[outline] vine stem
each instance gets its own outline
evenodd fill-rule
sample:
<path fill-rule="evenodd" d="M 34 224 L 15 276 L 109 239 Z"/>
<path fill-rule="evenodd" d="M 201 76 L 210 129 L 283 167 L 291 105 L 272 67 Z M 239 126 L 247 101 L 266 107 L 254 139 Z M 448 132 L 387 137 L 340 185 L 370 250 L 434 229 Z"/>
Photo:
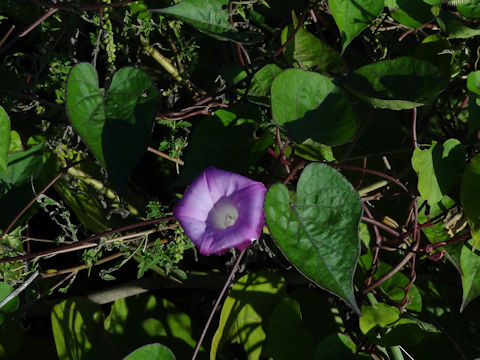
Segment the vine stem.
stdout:
<path fill-rule="evenodd" d="M 415 106 L 412 110 L 412 137 L 413 147 L 416 148 L 418 147 L 417 138 L 416 126 L 417 122 L 417 109 Z"/>
<path fill-rule="evenodd" d="M 220 293 L 215 303 L 204 327 L 201 335 L 196 345 L 194 352 L 192 356 L 192 360 L 195 360 L 208 329 L 218 307 L 221 301 L 233 278 L 246 251 L 247 250 L 242 250 L 239 255 Z"/>
<path fill-rule="evenodd" d="M 116 229 L 105 232 L 101 234 L 95 235 L 89 238 L 60 247 L 55 249 L 51 249 L 34 253 L 13 257 L 9 257 L 0 259 L 0 264 L 3 263 L 15 261 L 23 261 L 42 256 L 48 255 L 52 253 L 66 252 L 73 249 L 77 250 L 83 245 L 90 243 L 99 239 L 103 237 L 106 237 L 118 232 L 122 232 L 140 227 L 151 225 L 162 222 L 167 221 L 175 220 L 175 217 L 171 216 L 160 218 L 146 221 L 129 225 Z"/>
<path fill-rule="evenodd" d="M 378 171 L 365 168 L 361 168 L 354 166 L 330 163 L 329 166 L 336 168 L 363 172 L 368 173 L 382 177 L 389 180 L 397 185 L 402 188 L 405 192 L 409 192 L 405 185 L 403 184 L 397 179 L 391 176 Z"/>

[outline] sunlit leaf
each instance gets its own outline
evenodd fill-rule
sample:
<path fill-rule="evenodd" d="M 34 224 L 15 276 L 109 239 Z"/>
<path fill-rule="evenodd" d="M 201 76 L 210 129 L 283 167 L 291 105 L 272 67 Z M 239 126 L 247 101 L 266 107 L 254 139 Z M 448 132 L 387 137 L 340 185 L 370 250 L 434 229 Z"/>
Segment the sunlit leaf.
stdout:
<path fill-rule="evenodd" d="M 363 305 L 361 310 L 363 315 L 359 319 L 359 327 L 363 334 L 367 334 L 370 330 L 376 327 L 384 327 L 392 324 L 399 319 L 400 313 L 399 308 L 382 303 L 378 303 L 374 305 Z"/>
<path fill-rule="evenodd" d="M 426 61 L 407 56 L 388 60 L 384 60 L 364 66 L 347 75 L 346 77 L 336 80 L 337 83 L 365 101 L 377 107 L 395 110 L 409 109 L 423 105 L 434 98 L 444 87 L 445 81 L 441 72 L 433 65 Z"/>
<path fill-rule="evenodd" d="M 172 303 L 164 299 L 159 299 L 152 295 L 146 294 L 119 299 L 114 302 L 110 313 L 105 321 L 105 326 L 118 352 L 123 355 L 127 354 L 132 350 L 146 343 L 158 342 L 166 346 L 180 359 L 188 358 L 192 354 L 196 342 L 192 337 L 191 322 L 189 316 L 181 311 Z"/>
<path fill-rule="evenodd" d="M 463 291 L 462 300 L 460 311 L 463 311 L 469 303 L 480 295 L 480 250 L 473 250 L 473 241 L 471 240 L 465 244 L 462 249 L 460 259 L 462 274 L 461 278 Z"/>
<path fill-rule="evenodd" d="M 307 166 L 302 173 L 297 185 L 297 192 L 295 196 L 290 195 L 286 186 L 279 184 L 273 185 L 267 192 L 265 204 L 266 221 L 273 238 L 284 254 L 303 274 L 321 287 L 340 297 L 350 305 L 355 311 L 359 312 L 353 292 L 353 279 L 360 248 L 359 234 L 358 232 L 362 206 L 357 193 L 349 182 L 337 171 L 323 164 L 314 163 Z"/>
<path fill-rule="evenodd" d="M 284 53 L 290 66 L 296 66 L 306 70 L 312 70 L 323 74 L 334 73 L 341 73 L 346 71 L 346 66 L 344 61 L 338 52 L 326 44 L 314 35 L 308 31 L 302 26 L 297 31 L 294 37 L 285 48 Z M 282 32 L 281 37 L 282 44 L 286 43 L 287 39 L 292 35 L 298 24 L 295 14 L 293 12 L 293 22 L 288 25 Z"/>
<path fill-rule="evenodd" d="M 167 347 L 160 344 L 149 344 L 145 345 L 134 351 L 124 358 L 124 360 L 175 360 L 175 357 L 171 351 Z"/>
<path fill-rule="evenodd" d="M 100 307 L 94 303 L 84 298 L 72 298 L 61 302 L 53 307 L 51 314 L 51 321 L 52 329 L 59 360 L 79 360 L 89 358 L 94 359 L 98 358 L 107 359 L 113 359 L 112 349 L 105 337 L 106 335 L 103 329 L 103 322 L 104 316 Z"/>
<path fill-rule="evenodd" d="M 357 124 L 349 102 L 340 89 L 335 86 L 331 79 L 320 74 L 299 69 L 287 69 L 278 75 L 272 83 L 271 92 L 271 104 L 274 121 L 285 128 L 293 140 L 300 143 L 309 138 L 322 144 L 331 145 L 342 143 L 350 139 L 355 133 Z"/>
<path fill-rule="evenodd" d="M 8 115 L 2 106 L 0 106 L 0 171 L 7 175 L 8 175 L 7 168 L 7 159 L 9 151 L 11 135 L 10 130 L 10 120 Z"/>
<path fill-rule="evenodd" d="M 223 305 L 221 313 L 218 327 L 213 338 L 210 350 L 210 359 L 213 360 L 217 358 L 217 354 L 223 344 L 227 341 L 231 341 L 240 343 L 248 355 L 249 360 L 259 359 L 266 336 L 265 332 L 262 327 L 262 321 L 268 319 L 276 303 L 285 296 L 286 288 L 285 280 L 278 274 L 271 272 L 261 272 L 259 273 L 247 274 L 240 278 L 234 285 Z"/>
<path fill-rule="evenodd" d="M 259 33 L 251 32 L 242 33 L 237 31 L 229 22 L 228 5 L 228 0 L 211 0 L 207 1 L 201 0 L 184 0 L 179 3 L 171 7 L 160 9 L 152 9 L 151 11 L 174 17 L 183 21 L 193 26 L 197 29 L 219 40 L 229 40 L 248 43 L 261 41 L 262 37 Z"/>
<path fill-rule="evenodd" d="M 415 148 L 411 161 L 412 165 L 418 176 L 418 189 L 422 197 L 429 202 L 430 205 L 435 205 L 446 195 L 460 178 L 460 173 L 465 163 L 465 152 L 464 147 L 457 139 L 447 139 L 443 145 L 437 145 L 435 140 L 428 149 Z"/>
<path fill-rule="evenodd" d="M 460 192 L 460 200 L 470 228 L 470 232 L 473 238 L 473 247 L 476 249 L 480 247 L 480 171 L 480 154 L 477 154 L 470 162 L 467 166 L 463 174 Z"/>
<path fill-rule="evenodd" d="M 140 70 L 130 67 L 122 68 L 114 74 L 109 90 L 100 89 L 97 72 L 89 63 L 81 63 L 73 67 L 68 77 L 66 87 L 66 106 L 69 117 L 73 125 L 111 177 L 117 191 L 122 189 L 127 178 L 144 154 L 149 144 L 156 111 L 159 101 L 159 95 L 152 81 Z"/>
<path fill-rule="evenodd" d="M 343 52 L 350 42 L 358 35 L 379 16 L 384 6 L 384 0 L 366 0 L 362 1 L 352 0 L 329 0 L 328 2 L 330 10 L 338 27 L 339 28 L 342 42 L 342 50 Z"/>

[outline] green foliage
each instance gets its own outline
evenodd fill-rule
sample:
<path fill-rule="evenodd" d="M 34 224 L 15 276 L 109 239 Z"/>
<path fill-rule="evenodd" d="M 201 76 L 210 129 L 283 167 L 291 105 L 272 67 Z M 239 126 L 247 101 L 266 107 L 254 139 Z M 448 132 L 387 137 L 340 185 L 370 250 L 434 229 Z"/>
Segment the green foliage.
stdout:
<path fill-rule="evenodd" d="M 430 147 L 423 150 L 417 147 L 414 151 L 412 158 L 412 167 L 417 172 L 418 178 L 418 189 L 423 198 L 428 201 L 430 205 L 434 205 L 438 203 L 445 194 L 446 196 L 459 179 L 459 172 L 464 168 L 465 151 L 463 146 L 457 139 L 447 139 L 441 147 L 434 141 Z"/>
<path fill-rule="evenodd" d="M 133 68 L 123 68 L 113 76 L 111 85 L 107 91 L 99 88 L 98 76 L 95 70 L 90 64 L 83 63 L 75 66 L 70 73 L 66 85 L 66 108 L 73 125 L 108 172 L 111 177 L 117 191 L 122 189 L 128 176 L 144 153 L 149 143 L 156 109 L 158 105 L 158 96 L 157 91 L 150 79 L 142 72 Z"/>
<path fill-rule="evenodd" d="M 150 344 L 141 347 L 128 355 L 123 360 L 142 360 L 146 359 L 157 360 L 175 360 L 173 353 L 166 347 L 160 344 Z"/>
<path fill-rule="evenodd" d="M 480 155 L 476 155 L 467 166 L 463 174 L 460 195 L 461 204 L 465 212 L 470 229 L 471 234 L 473 238 L 473 248 L 475 249 L 479 247 L 480 243 L 480 202 L 478 201 L 480 182 Z"/>
<path fill-rule="evenodd" d="M 219 0 L 59 1 L 51 11 L 37 1 L 0 0 L 0 98 L 0 299 L 18 288 L 20 295 L 0 311 L 0 358 L 85 359 L 190 358 L 209 311 L 233 263 L 232 253 L 208 258 L 199 255 L 179 224 L 171 217 L 174 206 L 192 180 L 209 165 L 230 170 L 264 183 L 268 190 L 265 206 L 267 227 L 242 258 L 234 284 L 221 303 L 196 359 L 320 360 L 325 359 L 473 359 L 479 355 L 480 317 L 475 305 L 480 291 L 479 131 L 480 127 L 479 0 L 383 0 L 233 1 Z M 65 297 L 98 291 L 107 293 L 110 304 L 97 305 L 83 297 Z M 51 330 L 40 325 L 54 301 Z M 123 296 L 153 288 L 162 298 L 150 294 Z M 36 269 L 42 274 L 31 283 L 24 284 Z M 315 161 L 335 166 L 341 173 Z"/>
<path fill-rule="evenodd" d="M 287 69 L 275 78 L 271 85 L 272 114 L 276 124 L 283 126 L 294 140 L 300 143 L 309 138 L 315 141 L 328 145 L 337 144 L 349 140 L 356 131 L 356 121 L 348 100 L 334 84 L 331 79 L 317 73 L 296 69 Z"/>
<path fill-rule="evenodd" d="M 345 301 L 359 314 L 359 310 L 353 292 L 353 277 L 359 253 L 359 245 L 358 229 L 362 208 L 358 195 L 349 183 L 335 170 L 323 164 L 310 164 L 302 173 L 297 186 L 297 192 L 295 196 L 291 196 L 284 185 L 275 185 L 270 188 L 266 196 L 265 211 L 267 224 L 274 239 L 282 251 L 289 259 L 303 274 L 321 287 L 338 296 Z"/>
<path fill-rule="evenodd" d="M 271 315 L 275 303 L 283 298 L 285 294 L 285 280 L 277 274 L 269 272 L 262 272 L 254 274 L 248 274 L 238 279 L 224 303 L 221 311 L 219 324 L 212 341 L 212 345 L 210 351 L 210 359 L 213 360 L 217 358 L 217 354 L 222 345 L 227 341 L 237 342 L 241 344 L 250 359 L 259 359 L 262 352 L 262 348 L 266 338 L 266 333 L 262 326 L 263 321 Z"/>
<path fill-rule="evenodd" d="M 7 168 L 7 159 L 10 146 L 11 135 L 10 134 L 10 121 L 8 115 L 5 111 L 3 107 L 0 106 L 0 165 L 0 171 L 7 175 L 8 175 Z"/>
<path fill-rule="evenodd" d="M 358 35 L 379 16 L 384 6 L 384 0 L 371 0 L 359 2 L 354 0 L 329 0 L 328 3 L 333 16 L 340 31 L 340 35 L 342 43 L 342 51 L 345 51 L 346 48 L 354 38 Z"/>

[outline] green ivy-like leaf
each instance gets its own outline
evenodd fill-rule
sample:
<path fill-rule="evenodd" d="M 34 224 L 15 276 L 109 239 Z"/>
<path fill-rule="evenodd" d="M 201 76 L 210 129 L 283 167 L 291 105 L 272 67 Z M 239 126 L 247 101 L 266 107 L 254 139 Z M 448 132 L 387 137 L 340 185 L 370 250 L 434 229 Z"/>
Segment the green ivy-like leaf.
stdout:
<path fill-rule="evenodd" d="M 128 176 L 145 152 L 149 144 L 155 115 L 159 100 L 158 92 L 151 80 L 140 70 L 130 67 L 124 67 L 114 74 L 109 90 L 99 88 L 98 74 L 93 66 L 87 63 L 81 63 L 73 67 L 67 79 L 66 88 L 66 109 L 72 124 L 110 175 L 117 191 L 122 189 Z"/>
<path fill-rule="evenodd" d="M 153 343 L 155 344 L 150 344 L 143 346 L 138 349 L 134 351 L 124 358 L 124 360 L 175 360 L 175 357 L 171 351 L 167 347 L 160 344 Z"/>
<path fill-rule="evenodd" d="M 415 149 L 411 160 L 412 165 L 418 176 L 418 189 L 422 197 L 429 202 L 430 205 L 435 205 L 447 194 L 459 179 L 459 174 L 464 166 L 466 153 L 463 146 L 457 139 L 447 139 L 443 145 L 437 146 L 437 142 L 433 141 L 431 146 L 427 149 L 422 150 L 418 147 Z"/>
<path fill-rule="evenodd" d="M 251 360 L 259 359 L 266 336 L 262 326 L 262 320 L 268 318 L 277 302 L 285 296 L 286 290 L 285 280 L 279 274 L 268 272 L 259 272 L 261 273 L 247 274 L 240 278 L 234 285 L 223 305 L 221 312 L 219 324 L 212 341 L 210 352 L 210 360 L 215 360 L 218 352 L 223 343 L 227 341 L 236 341 L 242 345 Z"/>
<path fill-rule="evenodd" d="M 8 175 L 7 168 L 7 159 L 9 151 L 10 145 L 11 134 L 10 129 L 10 120 L 8 115 L 2 106 L 0 106 L 0 171 L 7 175 Z"/>
<path fill-rule="evenodd" d="M 267 192 L 265 204 L 266 222 L 274 240 L 288 259 L 308 278 L 324 289 L 338 296 L 349 304 L 355 311 L 359 313 L 353 290 L 353 278 L 360 249 L 359 232 L 359 224 L 362 211 L 362 206 L 358 195 L 350 183 L 337 171 L 323 164 L 314 163 L 307 166 L 302 173 L 298 182 L 296 196 L 291 196 L 286 186 L 279 184 L 273 185 Z"/>
<path fill-rule="evenodd" d="M 390 60 L 384 60 L 364 66 L 343 78 L 335 79 L 337 83 L 368 103 L 377 107 L 395 110 L 409 109 L 423 105 L 432 99 L 444 88 L 445 80 L 438 68 L 426 61 L 411 57 L 406 56 Z"/>
<path fill-rule="evenodd" d="M 364 0 L 360 1 L 356 0 L 329 0 L 328 2 L 330 10 L 339 29 L 342 41 L 342 52 L 344 51 L 350 42 L 378 17 L 383 9 L 384 5 L 384 0 Z"/>
<path fill-rule="evenodd" d="M 261 41 L 262 37 L 259 33 L 252 32 L 240 33 L 229 23 L 228 4 L 228 0 L 184 0 L 179 3 L 170 7 L 162 9 L 153 9 L 151 11 L 174 17 L 183 21 L 193 26 L 199 30 L 218 40 L 229 40 L 247 43 L 252 43 Z"/>
<path fill-rule="evenodd" d="M 480 295 L 480 252 L 473 249 L 474 240 L 470 240 L 463 246 L 460 257 L 461 271 L 462 269 L 461 279 L 463 291 L 462 300 L 460 311 L 463 311 L 470 302 Z"/>
<path fill-rule="evenodd" d="M 344 60 L 337 51 L 333 49 L 307 30 L 302 26 L 297 31 L 292 41 L 285 48 L 284 53 L 290 66 L 297 66 L 306 70 L 313 70 L 323 74 L 334 73 L 341 73 L 347 70 Z M 295 15 L 293 13 L 293 22 L 283 29 L 281 36 L 281 42 L 284 44 L 297 27 L 298 23 Z"/>
<path fill-rule="evenodd" d="M 299 69 L 287 69 L 281 73 L 273 80 L 271 90 L 271 103 L 273 118 L 278 125 L 284 126 L 292 139 L 300 143 L 309 138 L 322 144 L 331 145 L 342 143 L 350 139 L 355 134 L 357 123 L 349 102 L 339 89 L 334 85 L 331 79 L 320 74 Z"/>
<path fill-rule="evenodd" d="M 392 324 L 399 319 L 400 313 L 399 308 L 382 303 L 378 303 L 370 306 L 368 305 L 362 305 L 362 315 L 359 319 L 359 327 L 363 334 L 367 334 L 370 330 L 376 327 L 384 327 Z"/>
<path fill-rule="evenodd" d="M 480 154 L 477 154 L 470 162 L 467 166 L 463 174 L 460 192 L 460 200 L 468 222 L 473 240 L 473 248 L 476 249 L 480 247 Z"/>

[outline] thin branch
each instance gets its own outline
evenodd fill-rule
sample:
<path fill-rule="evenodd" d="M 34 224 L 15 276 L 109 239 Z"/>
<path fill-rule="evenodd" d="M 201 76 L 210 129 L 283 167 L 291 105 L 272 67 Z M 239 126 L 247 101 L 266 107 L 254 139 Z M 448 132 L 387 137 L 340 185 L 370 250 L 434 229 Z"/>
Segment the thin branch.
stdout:
<path fill-rule="evenodd" d="M 108 231 L 101 234 L 95 235 L 91 237 L 78 242 L 72 243 L 58 248 L 41 251 L 35 253 L 17 256 L 15 257 L 9 257 L 0 259 L 0 264 L 3 263 L 17 261 L 23 261 L 38 257 L 43 256 L 49 255 L 53 253 L 57 254 L 69 251 L 72 251 L 72 249 L 79 250 L 83 246 L 89 244 L 93 244 L 88 246 L 89 247 L 96 245 L 98 245 L 95 241 L 101 238 L 109 236 L 116 233 L 130 230 L 141 227 L 155 224 L 168 221 L 177 220 L 172 215 L 167 217 L 163 217 L 125 226 L 120 228 Z"/>
<path fill-rule="evenodd" d="M 73 10 L 84 11 L 94 11 L 103 9 L 108 8 L 119 7 L 138 0 L 124 0 L 108 4 L 104 3 L 105 4 L 91 4 L 75 6 L 76 5 L 55 4 L 38 0 L 30 0 L 31 2 L 42 6 L 58 10 L 75 11 Z"/>
<path fill-rule="evenodd" d="M 192 360 L 195 360 L 200 348 L 203 341 L 205 337 L 210 324 L 221 301 L 233 278 L 246 251 L 247 250 L 242 250 L 239 255 L 219 295 L 216 301 L 202 332 L 201 336 L 199 340 L 196 345 L 194 352 L 192 356 Z"/>
<path fill-rule="evenodd" d="M 417 109 L 415 106 L 412 110 L 412 137 L 413 147 L 416 148 L 418 147 L 417 138 L 416 126 L 417 120 Z"/>
<path fill-rule="evenodd" d="M 354 166 L 338 164 L 329 163 L 328 165 L 335 168 L 357 171 L 369 173 L 389 180 L 397 185 L 402 188 L 405 192 L 409 192 L 405 185 L 403 184 L 397 179 L 391 176 L 378 171 L 364 168 L 361 168 Z"/>
<path fill-rule="evenodd" d="M 180 165 L 184 165 L 184 161 L 178 158 L 174 158 L 169 156 L 166 154 L 155 149 L 151 147 L 148 147 L 147 150 L 161 157 L 176 163 Z"/>

